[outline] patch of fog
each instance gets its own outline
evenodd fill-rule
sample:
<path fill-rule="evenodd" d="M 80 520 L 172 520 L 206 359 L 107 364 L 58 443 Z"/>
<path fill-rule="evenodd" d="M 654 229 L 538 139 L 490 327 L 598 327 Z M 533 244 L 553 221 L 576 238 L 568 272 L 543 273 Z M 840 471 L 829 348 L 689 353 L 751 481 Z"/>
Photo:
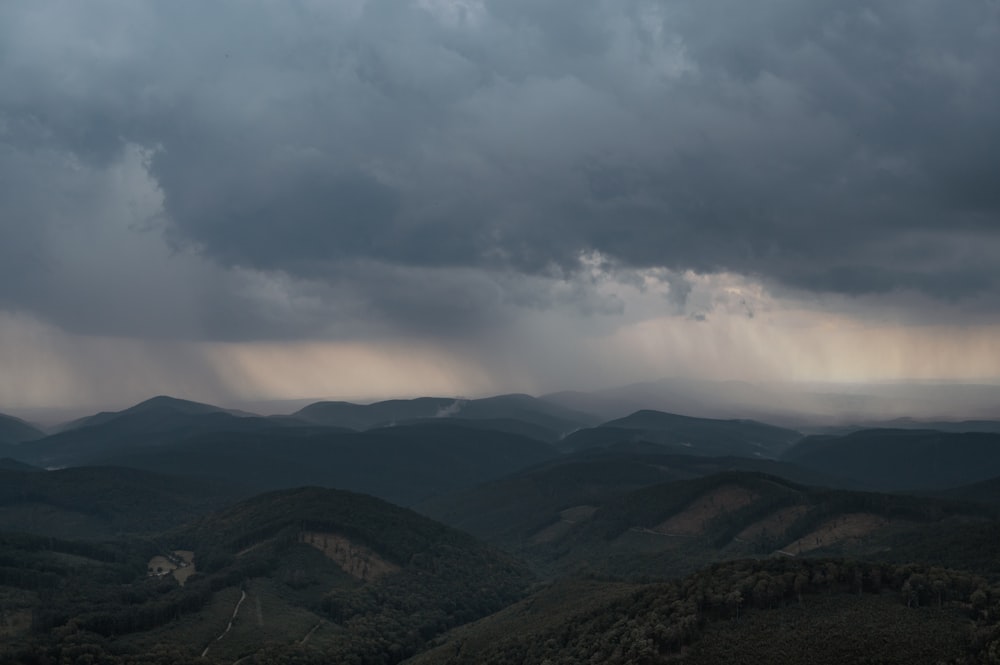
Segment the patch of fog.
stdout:
<path fill-rule="evenodd" d="M 450 405 L 440 408 L 437 412 L 434 417 L 439 418 L 452 417 L 458 414 L 466 404 L 467 400 L 463 400 L 455 399 Z"/>

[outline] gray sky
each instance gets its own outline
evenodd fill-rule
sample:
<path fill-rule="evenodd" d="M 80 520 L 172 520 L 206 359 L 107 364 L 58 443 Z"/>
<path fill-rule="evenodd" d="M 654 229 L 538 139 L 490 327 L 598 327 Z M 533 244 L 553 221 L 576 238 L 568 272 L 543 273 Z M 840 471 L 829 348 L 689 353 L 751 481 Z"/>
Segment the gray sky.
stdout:
<path fill-rule="evenodd" d="M 897 2 L 841 0 L 340 0 L 333 2 L 41 1 L 0 4 L 0 406 L 112 401 L 167 391 L 202 398 L 485 392 L 590 387 L 670 375 L 752 379 L 862 380 L 911 378 L 994 379 L 1000 376 L 1000 121 L 1000 4 L 995 0 Z"/>

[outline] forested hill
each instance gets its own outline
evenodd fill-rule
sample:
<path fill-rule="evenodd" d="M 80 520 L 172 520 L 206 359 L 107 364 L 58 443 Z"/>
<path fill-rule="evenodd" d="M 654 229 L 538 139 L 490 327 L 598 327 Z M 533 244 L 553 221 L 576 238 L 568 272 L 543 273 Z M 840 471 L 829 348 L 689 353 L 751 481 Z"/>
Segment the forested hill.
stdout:
<path fill-rule="evenodd" d="M 669 454 L 663 447 L 652 444 L 620 444 L 605 448 L 590 449 L 558 457 L 498 479 L 467 489 L 431 498 L 414 506 L 421 512 L 486 539 L 510 547 L 516 547 L 542 529 L 561 520 L 561 513 L 576 506 L 601 506 L 640 488 L 672 481 L 693 479 L 729 471 L 747 471 L 771 474 L 803 484 L 822 486 L 836 484 L 836 480 L 819 472 L 800 469 L 792 464 L 759 458 L 719 457 Z"/>
<path fill-rule="evenodd" d="M 536 499 L 544 508 L 536 517 L 525 510 L 483 510 L 484 524 L 475 531 L 505 545 L 535 565 L 544 575 L 557 576 L 579 571 L 630 578 L 662 578 L 694 571 L 709 562 L 753 556 L 846 556 L 887 558 L 894 561 L 933 560 L 947 566 L 948 557 L 927 547 L 929 541 L 947 538 L 952 544 L 955 564 L 989 574 L 1000 573 L 1000 564 L 992 565 L 957 543 L 964 538 L 984 552 L 984 536 L 995 532 L 996 507 L 958 500 L 808 487 L 773 475 L 743 471 L 728 471 L 696 478 L 654 484 L 620 493 L 593 483 L 588 503 L 578 502 L 585 494 L 565 495 L 558 504 Z M 465 494 L 471 513 L 459 512 L 457 504 L 444 516 L 448 519 L 470 521 L 476 506 L 488 507 L 491 491 L 481 496 Z M 530 484 L 522 484 L 527 496 L 544 496 L 544 485 L 533 495 Z M 627 479 L 641 479 L 632 469 L 624 468 Z M 504 490 L 503 484 L 491 484 L 493 490 Z"/>
<path fill-rule="evenodd" d="M 573 664 L 592 661 L 613 665 L 671 662 L 699 665 L 739 662 L 781 665 L 863 663 L 989 663 L 1000 650 L 1000 588 L 977 576 L 928 566 L 877 564 L 838 559 L 775 559 L 761 561 L 745 560 L 722 563 L 669 583 L 640 584 L 579 580 L 558 582 L 500 613 L 449 634 L 440 646 L 407 662 L 411 665 Z"/>
<path fill-rule="evenodd" d="M 646 442 L 659 444 L 677 453 L 704 455 L 732 455 L 775 458 L 803 437 L 799 432 L 750 420 L 724 420 L 692 417 L 652 410 L 640 410 L 626 417 L 606 422 L 596 427 L 576 431 L 565 438 L 560 445 L 566 450 L 579 450 L 625 442 Z"/>
<path fill-rule="evenodd" d="M 41 438 L 45 435 L 41 430 L 20 419 L 0 413 L 0 445 L 9 444 L 16 444 Z"/>
<path fill-rule="evenodd" d="M 901 491 L 940 489 L 969 484 L 1000 476 L 1000 434 L 984 432 L 955 433 L 929 430 L 875 429 L 855 432 L 842 436 L 812 436 L 806 438 L 783 454 L 782 459 L 800 466 L 854 479 L 870 489 Z"/>
<path fill-rule="evenodd" d="M 0 607 L 4 612 L 4 640 L 0 645 L 0 662 L 91 662 L 107 664 L 186 663 L 280 662 L 287 657 L 303 662 L 397 662 L 424 649 L 429 640 L 451 628 L 502 609 L 525 595 L 532 578 L 523 565 L 468 535 L 376 498 L 337 490 L 302 488 L 255 497 L 182 528 L 149 539 L 91 543 L 22 535 L 0 535 Z"/>
<path fill-rule="evenodd" d="M 149 471 L 118 467 L 83 467 L 45 471 L 28 466 L 27 470 L 0 470 L 0 531 L 11 531 L 63 538 L 102 540 L 123 535 L 158 534 L 246 495 L 242 488 L 227 482 L 208 483 L 185 477 L 173 477 Z"/>
<path fill-rule="evenodd" d="M 522 394 L 511 394 L 477 399 L 464 399 L 440 397 L 425 397 L 383 401 L 370 404 L 357 404 L 349 402 L 318 402 L 307 406 L 295 413 L 294 417 L 316 424 L 364 430 L 418 420 L 431 420 L 445 418 L 459 418 L 465 420 L 513 420 L 546 430 L 552 438 L 558 438 L 583 426 L 595 424 L 598 420 L 595 416 Z"/>

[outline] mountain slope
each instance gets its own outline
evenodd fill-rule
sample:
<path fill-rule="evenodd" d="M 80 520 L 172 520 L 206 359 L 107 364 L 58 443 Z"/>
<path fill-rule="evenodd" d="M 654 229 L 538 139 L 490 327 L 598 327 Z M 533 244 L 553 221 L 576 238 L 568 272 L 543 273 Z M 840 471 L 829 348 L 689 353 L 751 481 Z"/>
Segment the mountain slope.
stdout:
<path fill-rule="evenodd" d="M 440 646 L 406 662 L 410 665 L 466 665 L 604 663 L 619 665 L 635 663 L 773 663 L 777 665 L 861 663 L 985 662 L 1000 646 L 995 616 L 976 622 L 977 608 L 1000 589 L 975 576 L 924 566 L 900 567 L 832 559 L 818 560 L 771 559 L 764 561 L 735 561 L 706 568 L 674 582 L 635 584 L 589 580 L 571 580 L 552 584 L 503 611 L 450 633 Z"/>
<path fill-rule="evenodd" d="M 0 458 L 0 471 L 38 472 L 44 471 L 42 469 L 8 457 Z"/>
<path fill-rule="evenodd" d="M 0 531 L 31 533 L 62 538 L 103 539 L 124 534 L 152 534 L 173 527 L 223 505 L 241 493 L 220 483 L 206 484 L 188 478 L 172 477 L 141 470 L 109 467 L 81 467 L 47 472 L 0 471 Z"/>
<path fill-rule="evenodd" d="M 971 484 L 935 491 L 932 495 L 947 498 L 1000 506 L 1000 476 Z"/>
<path fill-rule="evenodd" d="M 24 461 L 44 466 L 70 466 L 101 463 L 114 453 L 172 443 L 207 432 L 251 432 L 306 425 L 291 418 L 266 418 L 228 411 L 214 406 L 167 397 L 156 397 L 119 412 L 107 412 L 79 420 L 55 434 L 19 447 L 15 456 Z"/>
<path fill-rule="evenodd" d="M 114 412 L 102 412 L 66 423 L 59 427 L 59 431 L 63 432 L 81 428 L 90 427 L 136 416 L 141 416 L 151 419 L 158 419 L 173 416 L 192 416 L 219 413 L 226 413 L 237 417 L 254 415 L 249 413 L 226 409 L 213 405 L 164 395 L 160 395 L 145 400 L 123 410 Z"/>
<path fill-rule="evenodd" d="M 545 571 L 558 574 L 579 569 L 623 576 L 643 575 L 661 577 L 687 573 L 709 562 L 752 556 L 803 556 L 828 555 L 866 557 L 887 551 L 893 538 L 905 533 L 924 533 L 940 524 L 974 522 L 993 523 L 997 510 L 986 506 L 936 498 L 812 488 L 766 474 L 736 471 L 648 486 L 595 505 L 567 510 L 523 539 L 519 553 Z"/>
<path fill-rule="evenodd" d="M 557 451 L 542 442 L 508 433 L 467 428 L 450 423 L 390 427 L 360 432 L 346 432 L 323 428 L 290 428 L 241 433 L 227 432 L 204 434 L 170 446 L 125 451 L 106 457 L 104 463 L 197 476 L 206 479 L 229 479 L 259 490 L 311 485 L 335 487 L 371 494 L 404 505 L 489 480 L 554 457 Z"/>
<path fill-rule="evenodd" d="M 834 481 L 824 475 L 772 460 L 731 457 L 708 457 L 668 454 L 659 446 L 618 445 L 607 448 L 591 449 L 553 459 L 502 478 L 467 489 L 429 499 L 416 505 L 416 509 L 436 519 L 508 548 L 517 548 L 539 531 L 553 524 L 570 525 L 562 513 L 584 506 L 601 506 L 640 488 L 672 481 L 696 478 L 733 470 L 762 472 L 780 476 L 796 482 L 818 485 L 835 485 Z"/>
<path fill-rule="evenodd" d="M 0 414 L 0 445 L 7 444 L 16 444 L 41 438 L 45 435 L 41 430 L 20 419 L 10 416 L 4 414 Z"/>
<path fill-rule="evenodd" d="M 296 417 L 316 424 L 345 427 L 362 430 L 422 419 L 457 418 L 472 420 L 510 420 L 523 422 L 552 431 L 561 436 L 582 426 L 595 423 L 597 419 L 590 415 L 526 395 L 512 394 L 472 400 L 451 398 L 425 397 L 407 400 L 389 400 L 366 405 L 343 402 L 318 402 L 308 406 L 292 415 Z"/>
<path fill-rule="evenodd" d="M 681 453 L 709 455 L 730 455 L 775 457 L 803 437 L 799 432 L 749 420 L 719 420 L 693 417 L 643 409 L 623 418 L 607 422 L 597 427 L 578 431 L 566 437 L 560 445 L 571 450 L 611 445 L 619 442 L 640 441 L 661 444 Z"/>
<path fill-rule="evenodd" d="M 299 662 L 381 662 L 389 656 L 394 663 L 425 648 L 427 641 L 451 627 L 490 614 L 523 596 L 531 579 L 525 568 L 470 536 L 373 497 L 334 490 L 301 488 L 254 497 L 150 542 L 86 544 L 49 539 L 0 536 L 0 562 L 18 562 L 17 570 L 0 567 L 0 598 L 15 600 L 17 613 L 28 620 L 4 623 L 5 639 L 0 642 L 0 662 L 58 662 L 58 655 L 86 653 L 90 663 L 160 662 L 273 663 L 292 658 Z"/>
<path fill-rule="evenodd" d="M 1000 475 L 1000 433 L 956 433 L 924 430 L 877 429 L 860 431 L 843 436 L 812 436 L 806 438 L 785 453 L 782 458 L 801 466 L 855 479 L 870 488 L 888 491 L 931 489 L 940 489 L 974 483 Z"/>

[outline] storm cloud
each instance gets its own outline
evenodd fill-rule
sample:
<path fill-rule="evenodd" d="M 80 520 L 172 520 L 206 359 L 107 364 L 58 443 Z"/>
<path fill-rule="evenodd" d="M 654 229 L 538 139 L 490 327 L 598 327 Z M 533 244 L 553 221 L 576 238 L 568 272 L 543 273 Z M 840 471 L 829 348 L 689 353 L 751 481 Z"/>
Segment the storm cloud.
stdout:
<path fill-rule="evenodd" d="M 507 325 L 527 312 L 560 311 L 577 318 L 703 317 L 722 300 L 753 315 L 758 305 L 735 296 L 690 294 L 693 276 L 736 275 L 786 298 L 831 297 L 846 311 L 860 298 L 901 307 L 916 319 L 938 306 L 950 316 L 984 316 L 1000 288 L 1000 4 L 990 0 L 964 2 L 659 0 L 356 0 L 337 2 L 139 2 L 131 1 L 6 3 L 0 18 L 0 307 L 32 314 L 72 332 L 224 340 L 475 334 Z M 630 289 L 661 292 L 653 307 L 628 304 Z"/>

